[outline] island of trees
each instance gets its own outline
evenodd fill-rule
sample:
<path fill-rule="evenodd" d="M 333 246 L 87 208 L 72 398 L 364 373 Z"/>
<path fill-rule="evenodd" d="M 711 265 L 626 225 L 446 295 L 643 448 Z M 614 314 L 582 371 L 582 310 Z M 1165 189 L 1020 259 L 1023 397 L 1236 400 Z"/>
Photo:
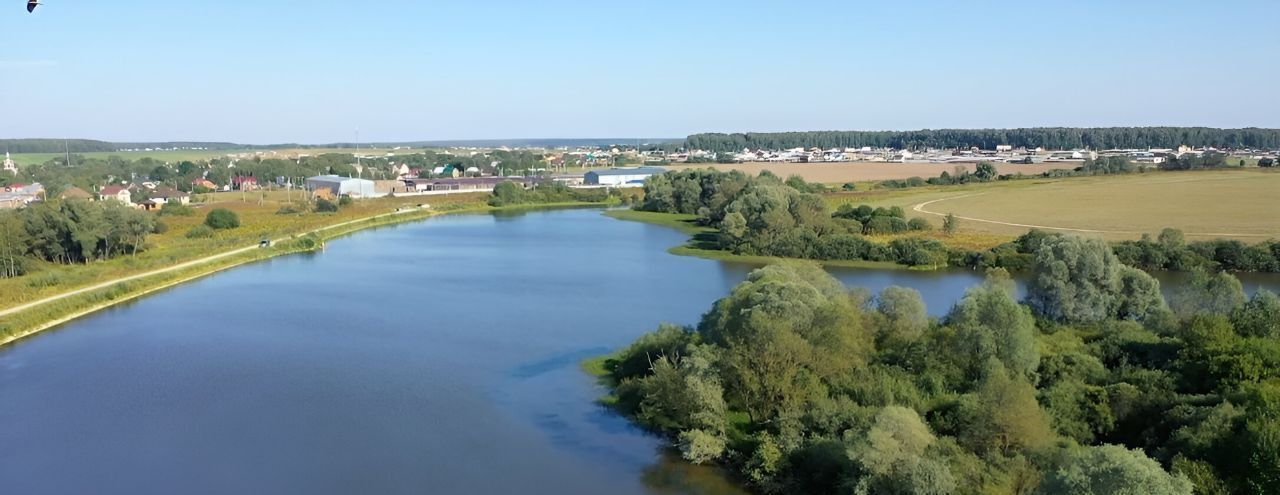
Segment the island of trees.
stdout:
<path fill-rule="evenodd" d="M 690 135 L 685 142 L 685 148 L 721 152 L 760 149 L 872 147 L 902 149 L 948 149 L 977 147 L 990 150 L 1001 144 L 1025 148 L 1068 149 L 1129 149 L 1174 148 L 1183 145 L 1198 147 L 1269 149 L 1280 148 L 1280 129 L 1245 128 L 1241 129 L 1223 129 L 1199 127 L 1116 127 L 1112 128 L 1029 128 L 1007 129 L 948 129 L 905 131 L 830 131 L 763 133 L 713 133 Z"/>
<path fill-rule="evenodd" d="M 739 172 L 708 169 L 671 172 L 651 177 L 644 185 L 644 201 L 634 207 L 643 211 L 695 215 L 698 224 L 715 229 L 716 235 L 697 240 L 697 247 L 745 255 L 836 261 L 860 260 L 898 263 L 915 267 L 935 268 L 949 266 L 1027 270 L 1042 239 L 1062 236 L 1035 230 L 1013 241 L 981 252 L 950 247 L 934 237 L 901 235 L 886 243 L 876 242 L 867 236 L 932 230 L 933 226 L 922 218 L 908 218 L 902 209 L 844 205 L 833 211 L 818 193 L 823 186 L 808 183 L 796 175 L 785 180 L 766 172 L 754 177 Z M 1250 245 L 1236 240 L 1186 241 L 1180 231 L 1168 228 L 1157 237 L 1115 244 L 1115 249 L 1125 262 L 1144 268 L 1182 271 L 1217 270 L 1280 272 L 1280 242 L 1270 241 Z M 974 173 L 945 174 L 932 183 L 945 184 L 997 180 L 993 166 L 980 164 Z M 1105 171 L 1111 162 L 1104 160 L 1085 165 L 1099 169 L 1082 173 L 1122 173 Z M 954 217 L 943 228 L 956 228 Z"/>
<path fill-rule="evenodd" d="M 1167 305 L 1156 279 L 1121 262 L 1106 243 L 1075 237 L 1043 238 L 1033 254 L 1033 275 L 1025 301 L 1017 301 L 1007 273 L 996 268 L 942 318 L 930 317 L 918 292 L 893 286 L 874 296 L 863 289 L 848 290 L 814 265 L 794 262 L 762 268 L 711 307 L 695 327 L 663 325 L 605 362 L 616 407 L 645 426 L 670 437 L 687 461 L 725 465 L 762 493 L 951 494 L 1007 493 L 1042 494 L 1183 494 L 1278 493 L 1280 483 L 1280 298 L 1264 290 L 1247 299 L 1239 281 L 1228 274 L 1200 274 Z"/>

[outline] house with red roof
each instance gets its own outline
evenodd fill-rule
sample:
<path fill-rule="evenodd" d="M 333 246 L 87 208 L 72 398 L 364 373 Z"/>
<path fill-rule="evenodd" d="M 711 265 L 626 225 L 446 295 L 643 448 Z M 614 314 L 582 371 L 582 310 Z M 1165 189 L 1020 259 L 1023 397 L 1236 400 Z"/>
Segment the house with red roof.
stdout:
<path fill-rule="evenodd" d="M 250 191 L 259 189 L 259 183 L 255 176 L 237 176 L 232 179 L 233 190 Z"/>

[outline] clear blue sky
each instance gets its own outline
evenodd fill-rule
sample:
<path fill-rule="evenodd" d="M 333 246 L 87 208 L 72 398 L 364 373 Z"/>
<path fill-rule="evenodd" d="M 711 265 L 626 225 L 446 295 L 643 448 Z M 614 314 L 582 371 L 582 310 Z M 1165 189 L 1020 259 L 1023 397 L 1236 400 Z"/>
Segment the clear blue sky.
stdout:
<path fill-rule="evenodd" d="M 0 137 L 79 137 L 112 140 L 221 140 L 249 143 L 350 141 L 359 127 L 363 141 L 535 137 L 679 137 L 693 132 L 1044 126 L 1181 125 L 1280 127 L 1280 1 L 1275 0 L 789 1 L 385 0 L 51 0 L 28 16 L 21 0 L 0 0 Z"/>

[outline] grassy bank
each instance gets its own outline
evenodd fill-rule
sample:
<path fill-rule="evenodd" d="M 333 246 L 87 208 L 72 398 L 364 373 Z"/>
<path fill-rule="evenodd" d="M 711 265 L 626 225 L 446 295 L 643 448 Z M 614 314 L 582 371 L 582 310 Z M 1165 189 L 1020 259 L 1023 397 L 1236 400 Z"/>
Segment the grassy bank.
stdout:
<path fill-rule="evenodd" d="M 497 208 L 488 206 L 480 195 L 466 201 L 452 202 L 438 207 L 402 209 L 354 219 L 338 215 L 325 216 L 331 223 L 313 230 L 276 238 L 277 242 L 271 247 L 246 249 L 244 244 L 230 245 L 225 242 L 212 243 L 205 247 L 216 250 L 205 251 L 204 256 L 216 255 L 222 252 L 244 251 L 207 262 L 123 281 L 44 303 L 0 317 L 0 346 L 7 344 L 103 309 L 234 267 L 283 255 L 322 249 L 327 241 L 367 229 L 413 221 L 446 214 L 515 211 L 549 208 L 599 206 L 603 204 L 582 203 L 531 204 Z M 138 270 L 130 276 L 147 273 L 151 270 Z M 68 287 L 63 293 L 78 290 Z M 90 266 L 80 265 L 87 270 Z"/>

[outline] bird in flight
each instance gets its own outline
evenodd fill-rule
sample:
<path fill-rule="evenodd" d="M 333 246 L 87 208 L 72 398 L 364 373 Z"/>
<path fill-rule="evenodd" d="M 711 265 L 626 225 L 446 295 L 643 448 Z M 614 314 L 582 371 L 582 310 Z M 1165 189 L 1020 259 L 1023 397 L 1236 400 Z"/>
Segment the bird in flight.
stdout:
<path fill-rule="evenodd" d="M 28 0 L 27 5 L 27 9 L 29 13 L 33 12 L 38 5 L 40 5 L 40 4 L 39 0 Z"/>

